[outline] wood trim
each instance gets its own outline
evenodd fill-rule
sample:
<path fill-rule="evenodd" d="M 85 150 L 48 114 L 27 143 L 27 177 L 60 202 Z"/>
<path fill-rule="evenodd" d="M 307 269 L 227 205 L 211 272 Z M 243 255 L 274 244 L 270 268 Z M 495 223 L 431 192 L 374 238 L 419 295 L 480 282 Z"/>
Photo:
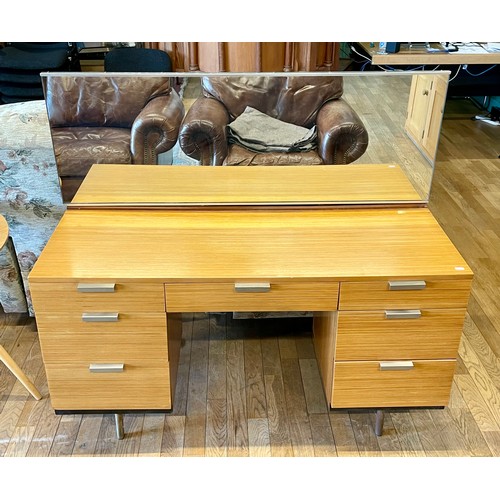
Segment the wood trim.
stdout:
<path fill-rule="evenodd" d="M 217 42 L 218 60 L 219 71 L 222 72 L 226 71 L 225 70 L 225 55 L 226 43 L 224 42 Z"/>
<path fill-rule="evenodd" d="M 168 354 L 170 374 L 171 400 L 173 405 L 175 394 L 175 390 L 179 365 L 182 342 L 182 315 L 169 313 L 167 316 L 167 328 L 168 350 Z"/>
<path fill-rule="evenodd" d="M 283 71 L 288 72 L 292 71 L 293 69 L 293 53 L 294 43 L 292 42 L 285 42 L 285 57 Z"/>
<path fill-rule="evenodd" d="M 334 42 L 333 45 L 333 60 L 332 71 L 336 71 L 340 69 L 340 43 L 338 42 Z"/>
<path fill-rule="evenodd" d="M 262 71 L 262 42 L 256 42 L 255 57 L 255 71 L 259 72 Z"/>
<path fill-rule="evenodd" d="M 188 42 L 189 60 L 189 71 L 199 71 L 198 49 L 198 43 L 196 42 Z"/>
<path fill-rule="evenodd" d="M 297 71 L 307 71 L 316 70 L 316 62 L 315 57 L 312 57 L 313 43 L 311 42 L 297 42 L 296 46 L 297 48 L 296 53 L 295 51 L 296 67 Z M 314 61 L 314 65 L 312 68 L 312 62 L 310 61 Z"/>
<path fill-rule="evenodd" d="M 329 311 L 325 312 L 315 312 L 313 318 L 313 340 L 316 356 L 326 398 L 329 405 L 331 405 L 331 399 L 333 384 L 333 370 L 336 336 L 338 313 L 337 311 Z"/>
<path fill-rule="evenodd" d="M 335 43 L 331 42 L 328 42 L 324 45 L 326 46 L 325 51 L 324 65 L 326 69 L 326 70 L 331 71 L 333 66 L 333 59 L 334 47 Z"/>

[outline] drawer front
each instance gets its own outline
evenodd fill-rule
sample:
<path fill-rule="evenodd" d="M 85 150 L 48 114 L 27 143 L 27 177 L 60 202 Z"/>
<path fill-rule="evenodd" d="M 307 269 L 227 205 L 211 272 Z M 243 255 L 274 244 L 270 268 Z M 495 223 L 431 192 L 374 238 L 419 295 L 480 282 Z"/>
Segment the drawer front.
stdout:
<path fill-rule="evenodd" d="M 109 281 L 109 282 L 61 283 L 57 282 L 47 283 L 32 283 L 30 287 L 36 314 L 40 313 L 71 310 L 75 312 L 96 311 L 160 312 L 165 311 L 163 283 L 148 283 L 126 282 L 122 283 Z"/>
<path fill-rule="evenodd" d="M 451 386 L 456 364 L 454 360 L 413 361 L 413 368 L 400 370 L 381 370 L 379 363 L 375 361 L 343 362 L 336 362 L 334 366 L 334 378 L 331 403 L 332 408 L 367 408 L 435 406 L 446 406 L 449 401 Z"/>
<path fill-rule="evenodd" d="M 56 410 L 120 410 L 151 409 L 171 409 L 172 405 L 169 371 L 169 366 L 166 360 L 138 360 L 124 363 L 123 372 L 90 372 L 89 367 L 90 363 L 60 364 L 46 364 L 46 370 L 52 406 Z M 114 361 L 121 363 L 115 356 Z"/>
<path fill-rule="evenodd" d="M 168 312 L 216 312 L 233 311 L 237 312 L 254 311 L 328 311 L 337 309 L 338 295 L 338 282 L 326 282 L 304 283 L 300 282 L 290 283 L 275 283 L 263 281 L 256 283 L 173 283 L 165 285 L 166 304 Z"/>
<path fill-rule="evenodd" d="M 168 358 L 166 313 L 119 313 L 116 321 L 82 321 L 82 313 L 70 313 L 64 314 L 52 313 L 41 314 L 37 319 L 37 323 L 44 363 L 66 363 L 77 362 L 82 359 L 92 359 L 98 362 L 104 362 L 117 356 L 122 359 L 132 358 Z"/>
<path fill-rule="evenodd" d="M 419 359 L 440 359 L 456 357 L 462 332 L 466 309 L 432 309 L 411 311 L 401 310 L 380 311 L 374 312 L 340 311 L 338 317 L 338 327 L 335 360 Z M 407 312 L 414 316 L 409 319 L 404 319 Z"/>
<path fill-rule="evenodd" d="M 405 309 L 442 308 L 466 308 L 470 292 L 471 280 L 454 280 L 426 281 L 416 279 L 414 280 L 396 280 L 365 282 L 343 282 L 340 286 L 339 310 L 369 310 L 394 309 L 398 308 Z"/>

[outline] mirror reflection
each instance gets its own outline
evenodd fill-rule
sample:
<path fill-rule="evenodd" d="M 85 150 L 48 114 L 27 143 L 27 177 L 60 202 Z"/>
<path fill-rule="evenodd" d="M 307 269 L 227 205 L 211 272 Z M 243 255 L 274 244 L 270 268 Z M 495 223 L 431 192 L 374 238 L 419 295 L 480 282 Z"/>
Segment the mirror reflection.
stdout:
<path fill-rule="evenodd" d="M 429 197 L 447 87 L 449 72 L 434 72 L 298 73 L 220 74 L 180 73 L 44 73 L 42 77 L 55 155 L 64 201 L 70 203 L 92 164 L 200 165 L 205 166 L 330 165 L 332 177 L 341 171 L 355 175 L 365 169 L 344 170 L 346 165 L 390 165 L 402 170 L 416 199 L 403 199 L 388 185 L 383 198 L 363 192 L 363 198 L 347 189 L 327 200 L 336 203 L 425 203 Z"/>

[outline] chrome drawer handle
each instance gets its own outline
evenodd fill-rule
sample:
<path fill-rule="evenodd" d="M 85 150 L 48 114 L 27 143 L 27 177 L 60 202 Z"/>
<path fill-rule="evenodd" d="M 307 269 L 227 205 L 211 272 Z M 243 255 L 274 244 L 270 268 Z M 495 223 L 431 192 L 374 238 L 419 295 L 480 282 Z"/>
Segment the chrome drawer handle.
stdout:
<path fill-rule="evenodd" d="M 268 292 L 271 290 L 271 284 L 268 282 L 264 282 L 260 283 L 234 283 L 234 290 L 237 292 L 250 293 L 255 292 L 259 293 Z"/>
<path fill-rule="evenodd" d="M 82 321 L 87 322 L 117 322 L 119 318 L 119 312 L 83 312 L 82 315 Z"/>
<path fill-rule="evenodd" d="M 95 363 L 89 365 L 89 371 L 93 373 L 119 373 L 124 371 L 124 363 Z"/>
<path fill-rule="evenodd" d="M 414 368 L 414 365 L 412 361 L 383 361 L 379 363 L 380 371 L 399 371 L 410 370 Z"/>
<path fill-rule="evenodd" d="M 389 290 L 420 290 L 426 288 L 426 282 L 422 280 L 409 280 L 411 281 L 403 280 L 399 280 L 397 281 L 389 281 L 388 284 Z"/>
<path fill-rule="evenodd" d="M 111 293 L 115 292 L 115 283 L 78 283 L 77 287 L 77 291 L 81 293 Z"/>
<path fill-rule="evenodd" d="M 385 310 L 385 319 L 417 319 L 421 317 L 421 310 Z"/>

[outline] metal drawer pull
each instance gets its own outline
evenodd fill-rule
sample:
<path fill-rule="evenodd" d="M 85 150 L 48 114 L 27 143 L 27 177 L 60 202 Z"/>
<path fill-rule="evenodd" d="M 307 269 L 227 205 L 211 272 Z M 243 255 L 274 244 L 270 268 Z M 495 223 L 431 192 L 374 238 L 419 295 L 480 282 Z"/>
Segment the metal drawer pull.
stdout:
<path fill-rule="evenodd" d="M 419 310 L 387 310 L 386 309 L 385 314 L 386 319 L 417 319 L 421 317 L 421 311 Z"/>
<path fill-rule="evenodd" d="M 89 371 L 93 373 L 118 373 L 124 371 L 124 363 L 97 363 L 89 365 Z"/>
<path fill-rule="evenodd" d="M 111 293 L 115 292 L 115 283 L 78 283 L 77 287 L 77 291 L 81 293 Z"/>
<path fill-rule="evenodd" d="M 268 282 L 261 283 L 234 283 L 234 290 L 237 292 L 248 292 L 246 293 L 256 292 L 260 293 L 265 292 L 269 292 L 271 289 L 271 284 Z"/>
<path fill-rule="evenodd" d="M 119 312 L 83 312 L 82 315 L 82 321 L 87 322 L 117 322 L 119 318 Z"/>
<path fill-rule="evenodd" d="M 426 282 L 422 280 L 405 281 L 402 280 L 398 281 L 388 281 L 389 290 L 420 290 L 426 288 Z"/>
<path fill-rule="evenodd" d="M 379 363 L 380 371 L 399 371 L 410 370 L 414 368 L 414 365 L 412 361 L 383 361 Z"/>

